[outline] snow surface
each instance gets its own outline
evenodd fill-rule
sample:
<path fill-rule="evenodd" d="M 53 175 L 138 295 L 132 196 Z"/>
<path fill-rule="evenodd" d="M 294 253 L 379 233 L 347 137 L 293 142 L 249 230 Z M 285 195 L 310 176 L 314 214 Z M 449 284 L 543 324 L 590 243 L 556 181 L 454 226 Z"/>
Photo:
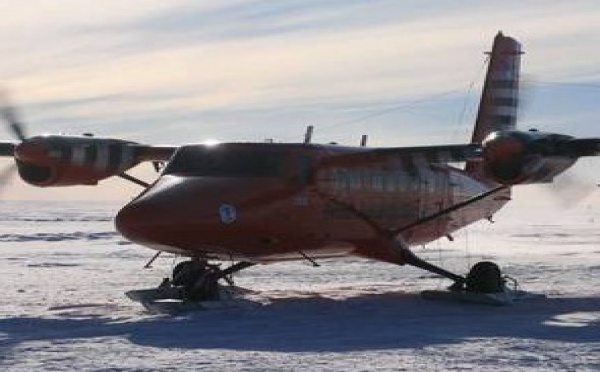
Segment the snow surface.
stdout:
<path fill-rule="evenodd" d="M 508 308 L 429 301 L 418 296 L 420 290 L 446 287 L 450 283 L 417 269 L 355 259 L 323 260 L 318 269 L 303 261 L 254 267 L 236 276 L 236 284 L 257 291 L 252 295 L 262 306 L 203 311 L 179 316 L 152 315 L 122 294 L 127 290 L 151 287 L 168 275 L 177 258 L 165 255 L 150 269 L 141 269 L 154 252 L 125 242 L 114 230 L 111 217 L 118 208 L 116 204 L 37 202 L 1 202 L 0 207 L 0 271 L 4 289 L 0 302 L 0 370 L 5 371 L 83 371 L 194 370 L 219 371 L 308 370 L 315 371 L 456 370 L 533 371 L 537 370 L 598 371 L 600 367 L 600 212 L 594 208 L 580 208 L 555 214 L 530 215 L 519 219 L 501 211 L 495 224 L 481 223 L 456 236 L 454 243 L 444 240 L 416 250 L 419 255 L 447 268 L 464 273 L 469 266 L 482 259 L 497 261 L 507 274 L 519 280 L 522 289 L 546 294 L 548 298 L 531 300 Z"/>

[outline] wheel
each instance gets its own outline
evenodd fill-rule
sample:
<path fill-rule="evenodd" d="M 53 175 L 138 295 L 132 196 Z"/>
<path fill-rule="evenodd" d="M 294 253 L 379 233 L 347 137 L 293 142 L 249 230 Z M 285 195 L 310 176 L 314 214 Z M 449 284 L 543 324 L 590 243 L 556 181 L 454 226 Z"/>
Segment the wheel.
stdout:
<path fill-rule="evenodd" d="M 186 287 L 185 294 L 185 299 L 192 301 L 212 301 L 219 300 L 220 296 L 219 286 L 218 282 L 220 273 L 209 268 L 200 276 L 199 276 L 192 286 Z"/>
<path fill-rule="evenodd" d="M 172 275 L 172 284 L 175 286 L 189 286 L 194 284 L 199 277 L 203 275 L 206 270 L 206 264 L 200 261 L 185 261 L 181 262 L 174 267 Z"/>
<path fill-rule="evenodd" d="M 468 274 L 466 280 L 466 291 L 478 293 L 496 293 L 504 291 L 504 280 L 503 280 L 500 268 L 495 263 L 487 261 L 483 261 L 474 265 Z"/>
<path fill-rule="evenodd" d="M 173 270 L 173 274 L 172 285 L 178 287 L 182 287 L 183 297 L 187 300 L 194 301 L 219 300 L 219 288 L 218 281 L 220 277 L 220 270 L 218 266 L 209 264 L 205 261 L 199 260 L 191 260 L 182 262 L 176 265 Z"/>

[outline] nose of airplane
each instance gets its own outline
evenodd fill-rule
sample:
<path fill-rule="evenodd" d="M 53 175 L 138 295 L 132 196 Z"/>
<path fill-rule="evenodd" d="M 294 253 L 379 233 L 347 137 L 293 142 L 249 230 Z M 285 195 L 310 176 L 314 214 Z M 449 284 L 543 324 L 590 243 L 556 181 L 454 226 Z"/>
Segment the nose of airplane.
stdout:
<path fill-rule="evenodd" d="M 265 223 L 271 203 L 287 196 L 287 189 L 281 189 L 277 183 L 273 184 L 268 181 L 244 181 L 204 177 L 190 177 L 174 175 L 164 175 L 147 191 L 120 210 L 115 219 L 116 228 L 128 240 L 150 247 L 175 252 L 203 249 L 207 247 L 214 250 L 222 250 L 233 249 L 240 246 L 240 241 L 249 246 L 248 237 L 255 237 L 258 231 L 262 234 L 270 234 L 271 224 Z"/>
<path fill-rule="evenodd" d="M 180 180 L 172 178 L 161 180 L 149 190 L 128 204 L 119 211 L 115 219 L 116 228 L 123 236 L 132 241 L 143 244 L 167 244 L 177 234 L 177 230 L 186 221 L 186 212 L 194 201 L 182 186 Z"/>
<path fill-rule="evenodd" d="M 245 187 L 238 182 L 225 182 L 216 180 L 179 176 L 167 175 L 160 178 L 158 182 L 140 196 L 128 204 L 119 211 L 115 219 L 116 228 L 127 239 L 146 246 L 159 246 L 177 248 L 187 248 L 198 245 L 203 240 L 210 238 L 214 241 L 230 234 L 244 225 L 240 218 L 240 205 L 235 201 L 248 196 L 239 189 Z M 249 220 L 247 213 L 245 223 Z"/>

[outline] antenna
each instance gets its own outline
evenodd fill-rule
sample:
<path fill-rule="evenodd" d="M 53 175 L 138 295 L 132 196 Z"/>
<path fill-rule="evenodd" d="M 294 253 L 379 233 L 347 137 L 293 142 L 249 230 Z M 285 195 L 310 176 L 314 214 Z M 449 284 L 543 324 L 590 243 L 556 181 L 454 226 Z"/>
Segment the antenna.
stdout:
<path fill-rule="evenodd" d="M 360 146 L 362 147 L 366 147 L 367 143 L 368 135 L 362 135 L 361 137 Z"/>
<path fill-rule="evenodd" d="M 308 125 L 306 130 L 304 140 L 304 144 L 308 144 L 311 143 L 312 138 L 313 130 L 314 129 L 312 125 Z"/>

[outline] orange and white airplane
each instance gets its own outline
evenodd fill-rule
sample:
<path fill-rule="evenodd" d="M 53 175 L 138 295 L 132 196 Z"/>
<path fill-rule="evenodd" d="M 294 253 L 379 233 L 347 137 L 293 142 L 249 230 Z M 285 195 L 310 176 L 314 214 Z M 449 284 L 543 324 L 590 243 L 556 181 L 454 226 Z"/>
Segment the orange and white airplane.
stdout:
<path fill-rule="evenodd" d="M 518 130 L 516 126 L 521 48 L 516 40 L 498 33 L 494 41 L 471 143 L 435 146 L 376 148 L 312 144 L 308 132 L 304 143 L 225 143 L 214 145 L 152 146 L 119 139 L 55 135 L 27 137 L 12 108 L 6 105 L 2 113 L 20 142 L 5 142 L 0 145 L 1 155 L 14 157 L 20 176 L 25 182 L 42 187 L 96 184 L 107 177 L 118 176 L 142 185 L 145 191 L 120 210 L 116 218 L 116 228 L 127 239 L 155 250 L 179 254 L 191 258 L 175 267 L 173 277 L 163 282 L 160 291 L 178 290 L 181 298 L 189 300 L 213 299 L 218 296 L 217 282 L 240 270 L 258 264 L 290 260 L 315 260 L 326 257 L 358 256 L 401 265 L 412 265 L 449 278 L 454 282 L 452 291 L 464 293 L 501 292 L 502 282 L 497 266 L 488 262 L 477 264 L 466 277 L 445 270 L 421 259 L 411 252 L 410 247 L 431 242 L 481 219 L 488 219 L 511 199 L 511 189 L 514 185 L 550 182 L 582 157 L 600 155 L 600 138 L 574 138 L 568 135 Z M 142 162 L 167 163 L 155 182 L 149 184 L 124 173 Z M 224 269 L 209 263 L 216 260 L 238 262 Z"/>

